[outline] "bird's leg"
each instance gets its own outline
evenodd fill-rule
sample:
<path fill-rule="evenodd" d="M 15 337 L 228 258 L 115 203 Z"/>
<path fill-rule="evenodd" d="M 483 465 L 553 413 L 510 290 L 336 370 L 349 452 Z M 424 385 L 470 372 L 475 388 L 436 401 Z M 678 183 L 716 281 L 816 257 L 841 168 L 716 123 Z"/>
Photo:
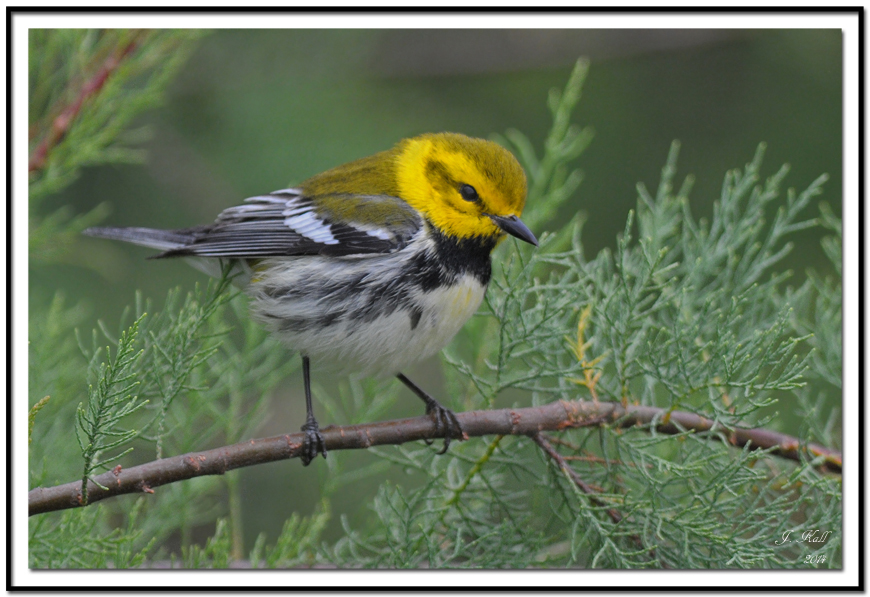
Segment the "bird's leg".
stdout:
<path fill-rule="evenodd" d="M 444 434 L 444 445 L 439 454 L 443 454 L 447 451 L 452 437 L 462 437 L 463 429 L 456 416 L 452 411 L 444 407 L 437 401 L 415 384 L 403 374 L 399 373 L 396 377 L 404 384 L 417 396 L 426 403 L 426 413 L 432 415 L 436 426 L 436 433 L 439 435 Z M 431 440 L 427 440 L 427 444 L 431 444 Z"/>
<path fill-rule="evenodd" d="M 319 429 L 319 426 L 314 416 L 313 411 L 310 382 L 310 365 L 308 356 L 302 356 L 304 384 L 306 400 L 306 409 L 307 417 L 306 422 L 300 429 L 306 434 L 303 442 L 302 451 L 300 456 L 304 466 L 308 466 L 313 459 L 315 459 L 318 453 L 322 454 L 324 458 L 327 456 L 324 439 Z"/>

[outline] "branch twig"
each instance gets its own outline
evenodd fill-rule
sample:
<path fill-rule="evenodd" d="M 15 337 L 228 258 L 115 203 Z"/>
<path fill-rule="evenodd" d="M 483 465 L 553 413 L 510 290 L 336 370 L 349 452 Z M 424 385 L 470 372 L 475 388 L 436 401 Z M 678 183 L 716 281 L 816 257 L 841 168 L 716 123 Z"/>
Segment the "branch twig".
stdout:
<path fill-rule="evenodd" d="M 840 452 L 814 444 L 802 444 L 797 438 L 765 429 L 728 429 L 694 413 L 674 411 L 668 417 L 665 409 L 643 406 L 624 406 L 613 402 L 557 401 L 543 406 L 513 409 L 471 411 L 456 414 L 468 438 L 486 435 L 535 435 L 542 431 L 556 431 L 584 426 L 608 424 L 624 428 L 642 425 L 653 425 L 658 433 L 675 434 L 685 431 L 710 432 L 710 439 L 720 439 L 738 447 L 748 446 L 752 449 L 771 449 L 774 455 L 797 461 L 807 458 L 823 458 L 816 466 L 824 472 L 841 472 L 842 456 Z M 295 433 L 269 438 L 256 439 L 224 447 L 162 459 L 126 469 L 120 467 L 98 476 L 88 484 L 88 502 L 93 503 L 109 497 L 131 493 L 152 493 L 155 487 L 198 476 L 220 474 L 237 468 L 296 457 L 300 455 L 303 433 Z M 378 445 L 397 444 L 437 437 L 433 420 L 426 416 L 414 418 L 343 427 L 332 426 L 322 429 L 327 450 L 363 449 Z M 82 506 L 80 481 L 57 486 L 30 490 L 28 498 L 30 515 Z"/>
<path fill-rule="evenodd" d="M 598 493 L 581 478 L 574 469 L 570 467 L 565 459 L 550 443 L 543 433 L 537 433 L 531 437 L 558 466 L 561 471 L 566 474 L 583 493 L 587 495 L 590 501 L 603 509 L 614 524 L 619 524 L 624 518 L 620 512 L 598 497 Z M 629 536 L 639 549 L 645 549 L 652 559 L 657 557 L 655 548 L 646 546 L 642 538 L 638 534 L 633 534 Z M 659 563 L 665 568 L 670 568 L 663 562 Z"/>
<path fill-rule="evenodd" d="M 545 436 L 541 433 L 537 433 L 531 437 L 544 451 L 548 456 L 556 462 L 562 472 L 567 474 L 582 492 L 587 495 L 594 504 L 605 509 L 606 513 L 610 517 L 614 524 L 620 523 L 623 518 L 622 514 L 597 497 L 597 492 L 584 481 L 568 464 L 562 456 L 553 447 Z"/>
<path fill-rule="evenodd" d="M 69 130 L 72 123 L 79 114 L 85 102 L 101 90 L 109 78 L 126 58 L 139 46 L 139 36 L 135 37 L 115 54 L 108 57 L 100 68 L 82 87 L 76 99 L 62 110 L 59 115 L 54 118 L 49 129 L 31 155 L 29 161 L 28 172 L 40 171 L 45 165 L 50 151 L 61 142 Z"/>

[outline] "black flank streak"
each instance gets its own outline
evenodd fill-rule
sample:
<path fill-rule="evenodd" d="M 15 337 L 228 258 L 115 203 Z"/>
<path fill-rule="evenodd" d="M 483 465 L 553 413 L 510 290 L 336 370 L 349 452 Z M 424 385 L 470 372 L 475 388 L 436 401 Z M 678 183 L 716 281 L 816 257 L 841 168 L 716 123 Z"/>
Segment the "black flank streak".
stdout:
<path fill-rule="evenodd" d="M 293 318 L 279 319 L 275 318 L 278 322 L 279 330 L 283 332 L 301 332 L 306 331 L 314 327 L 315 323 L 310 320 L 298 318 Z"/>
<path fill-rule="evenodd" d="M 410 288 L 405 277 L 401 276 L 387 283 L 373 287 L 368 294 L 369 300 L 365 306 L 353 312 L 350 317 L 353 320 L 359 320 L 363 322 L 370 322 L 393 313 L 398 308 L 410 304 Z"/>
<path fill-rule="evenodd" d="M 422 316 L 422 311 L 418 308 L 414 308 L 410 313 L 410 319 L 411 329 L 414 330 L 417 326 Z"/>
<path fill-rule="evenodd" d="M 322 317 L 317 320 L 317 327 L 327 327 L 335 323 L 341 319 L 345 314 L 345 312 L 340 310 L 329 313 Z"/>
<path fill-rule="evenodd" d="M 364 281 L 368 274 L 362 273 L 357 275 L 349 280 L 344 280 L 339 284 L 325 284 L 317 288 L 312 288 L 308 290 L 314 294 L 321 300 L 327 299 L 337 302 L 342 302 L 366 291 L 367 285 Z"/>

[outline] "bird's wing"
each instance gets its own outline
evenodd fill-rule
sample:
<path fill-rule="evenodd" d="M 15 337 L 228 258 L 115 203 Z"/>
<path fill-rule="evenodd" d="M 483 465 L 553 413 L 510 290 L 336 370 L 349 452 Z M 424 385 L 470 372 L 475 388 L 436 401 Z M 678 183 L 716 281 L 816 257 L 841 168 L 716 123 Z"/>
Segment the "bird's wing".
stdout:
<path fill-rule="evenodd" d="M 190 242 L 162 253 L 157 257 L 192 256 L 239 258 L 256 258 L 298 255 L 322 255 L 337 256 L 393 252 L 405 246 L 422 225 L 422 218 L 403 199 L 385 195 L 334 195 L 307 197 L 299 189 L 285 189 L 265 195 L 248 198 L 244 204 L 224 210 L 212 225 L 182 231 L 190 236 Z"/>

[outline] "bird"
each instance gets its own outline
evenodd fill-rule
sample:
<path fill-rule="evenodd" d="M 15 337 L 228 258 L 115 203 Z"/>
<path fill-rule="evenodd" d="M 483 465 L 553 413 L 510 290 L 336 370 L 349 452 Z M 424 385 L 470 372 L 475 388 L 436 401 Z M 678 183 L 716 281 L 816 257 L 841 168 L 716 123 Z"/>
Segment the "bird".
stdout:
<path fill-rule="evenodd" d="M 427 414 L 434 418 L 436 437 L 445 437 L 441 455 L 447 451 L 452 437 L 463 437 L 462 427 L 455 415 L 402 373 L 410 366 L 441 351 L 478 309 L 491 277 L 491 252 L 508 235 L 537 246 L 538 240 L 520 218 L 527 199 L 526 173 L 511 152 L 494 142 L 457 133 L 428 133 L 399 141 L 392 148 L 322 172 L 293 187 L 247 198 L 239 205 L 223 210 L 212 224 L 173 230 L 132 227 L 92 227 L 82 232 L 89 236 L 129 242 L 161 251 L 151 259 L 183 257 L 208 274 L 217 277 L 228 263 L 236 274 L 233 281 L 247 293 L 251 316 L 301 356 L 306 408 L 301 460 L 306 466 L 327 449 L 312 407 L 311 369 L 366 376 L 395 376 L 425 404 Z"/>

